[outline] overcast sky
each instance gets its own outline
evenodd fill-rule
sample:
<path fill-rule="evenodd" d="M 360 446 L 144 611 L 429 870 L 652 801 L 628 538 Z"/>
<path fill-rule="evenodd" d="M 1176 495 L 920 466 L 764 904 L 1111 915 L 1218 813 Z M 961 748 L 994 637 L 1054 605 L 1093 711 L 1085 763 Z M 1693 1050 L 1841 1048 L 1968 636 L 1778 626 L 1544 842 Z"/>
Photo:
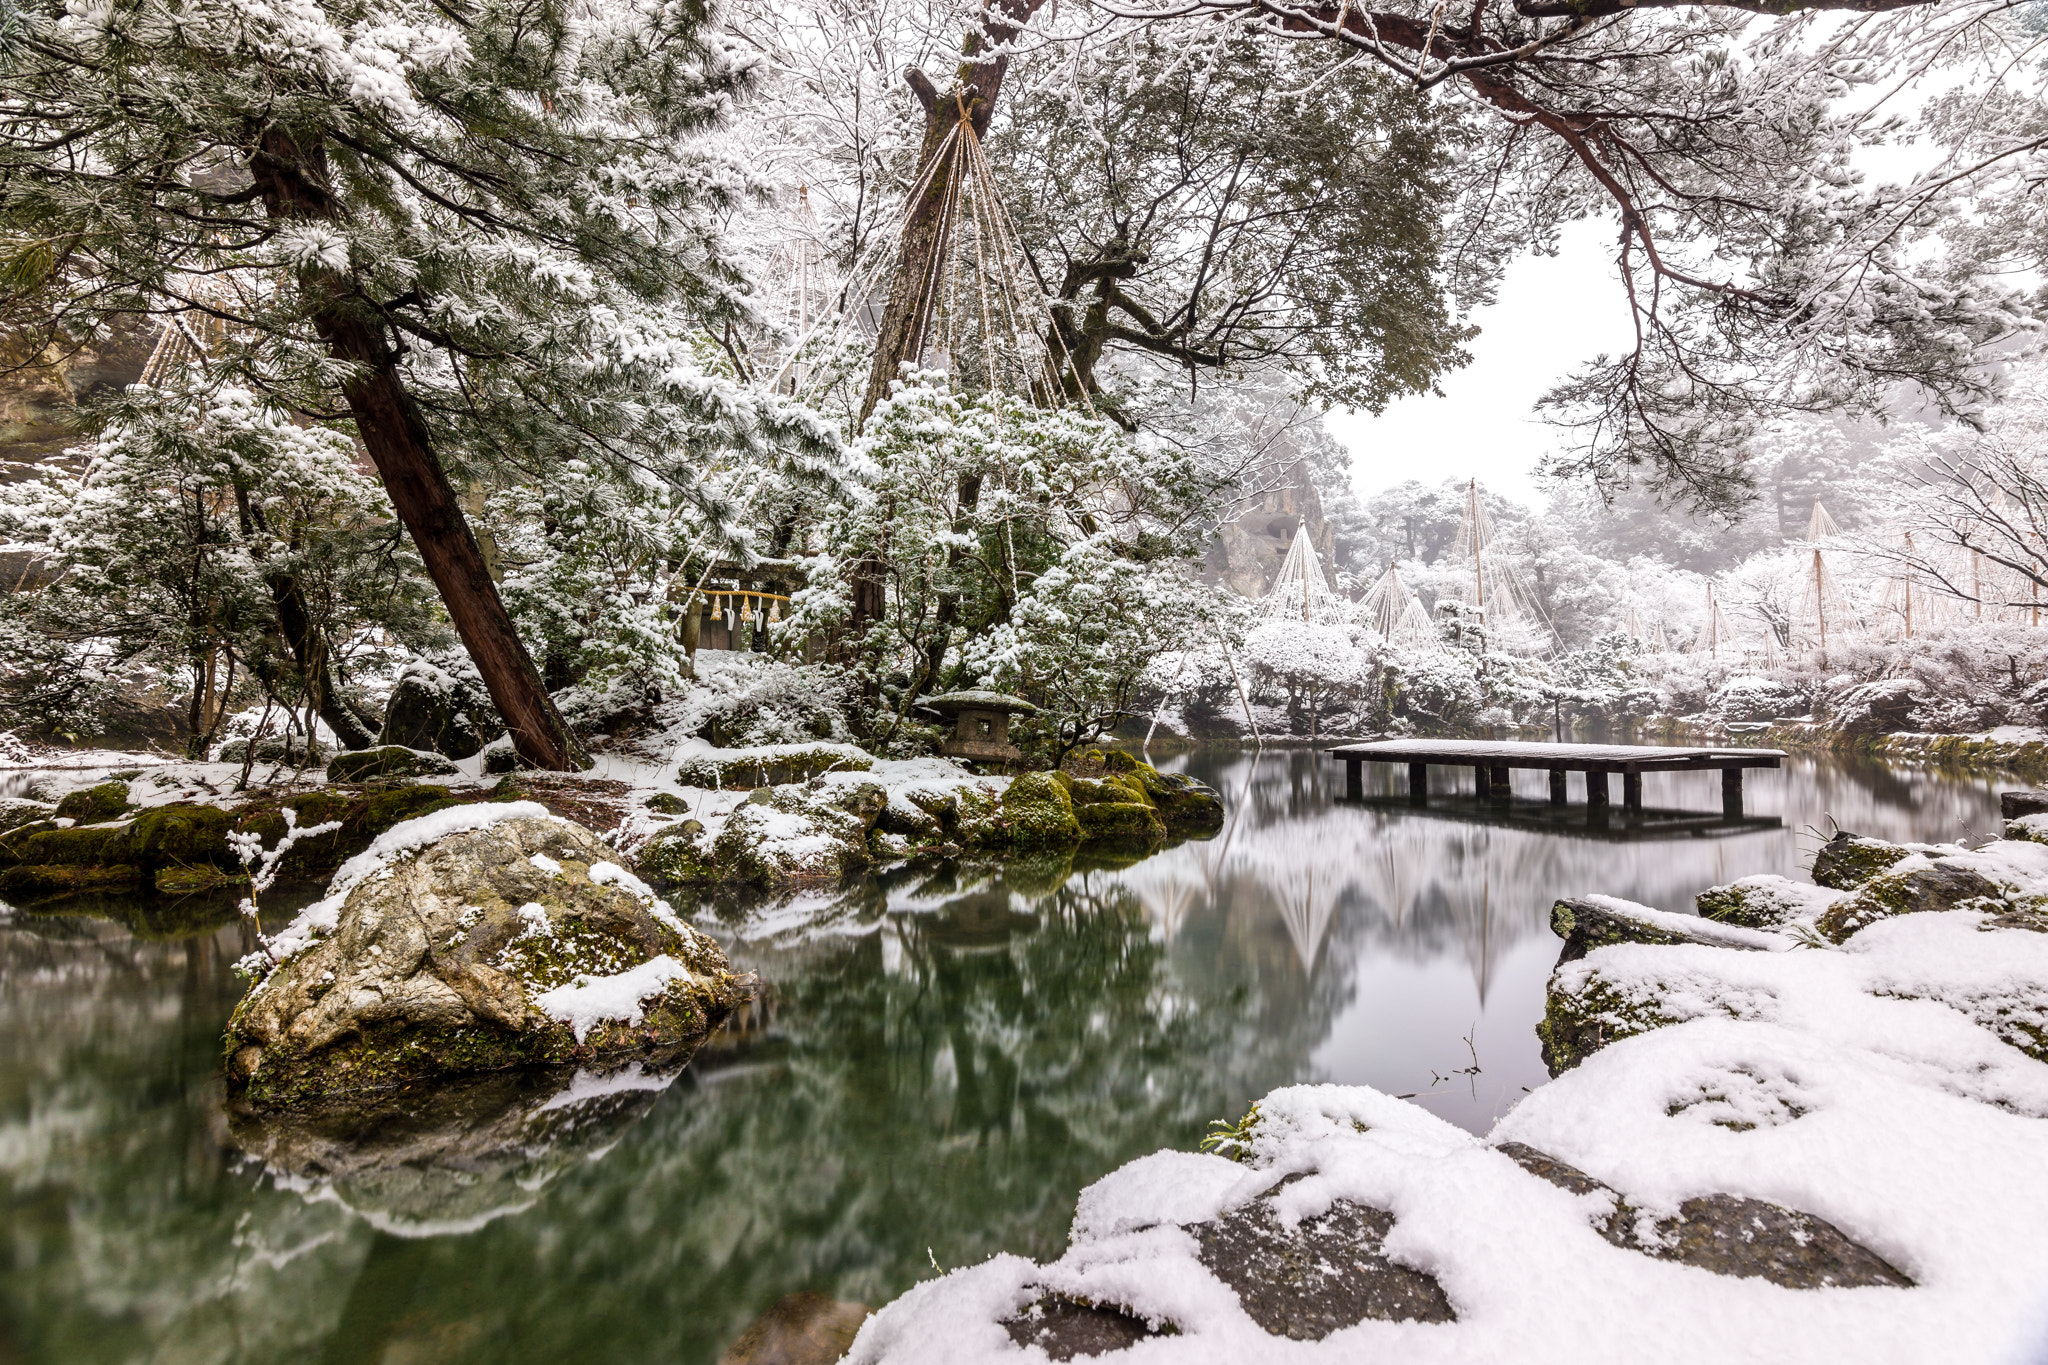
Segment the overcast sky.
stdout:
<path fill-rule="evenodd" d="M 1625 300 L 1614 266 L 1615 225 L 1607 220 L 1575 224 L 1563 235 L 1557 257 L 1525 255 L 1508 267 L 1495 304 L 1472 317 L 1482 331 L 1470 346 L 1474 361 L 1442 380 L 1442 394 L 1398 399 L 1381 417 L 1347 411 L 1331 413 L 1326 427 L 1353 452 L 1353 480 L 1362 495 L 1411 479 L 1434 483 L 1450 478 L 1478 477 L 1484 486 L 1519 501 L 1538 504 L 1543 500 L 1531 473 L 1541 456 L 1557 444 L 1556 434 L 1531 411 L 1537 398 L 1586 359 L 1623 349 L 1631 337 Z"/>

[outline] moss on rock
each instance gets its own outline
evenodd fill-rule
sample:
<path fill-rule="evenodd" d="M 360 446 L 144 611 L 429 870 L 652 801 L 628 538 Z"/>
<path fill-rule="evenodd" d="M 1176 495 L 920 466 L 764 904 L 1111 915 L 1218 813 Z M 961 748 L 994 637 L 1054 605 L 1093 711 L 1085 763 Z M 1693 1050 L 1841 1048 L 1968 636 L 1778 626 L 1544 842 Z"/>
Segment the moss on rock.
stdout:
<path fill-rule="evenodd" d="M 125 849 L 126 828 L 121 826 L 81 826 L 72 828 L 52 829 L 31 834 L 16 846 L 20 863 L 75 868 L 120 861 L 120 852 Z"/>
<path fill-rule="evenodd" d="M 1149 848 L 1166 838 L 1166 830 L 1154 807 L 1143 803 L 1102 801 L 1076 806 L 1075 813 L 1084 842 L 1140 845 Z"/>
<path fill-rule="evenodd" d="M 589 869 L 610 859 L 609 850 L 587 830 L 553 818 L 517 817 L 445 837 L 348 890 L 328 933 L 309 928 L 310 940 L 250 991 L 233 1013 L 223 1044 L 237 1104 L 259 1108 L 294 1107 L 354 1094 L 385 1092 L 465 1074 L 517 1067 L 582 1064 L 691 1047 L 747 994 L 712 941 L 614 882 L 592 882 Z M 651 978 L 631 1017 L 615 1015 L 573 1023 L 538 1004 L 547 992 L 638 969 L 664 956 L 673 964 L 667 977 Z"/>
<path fill-rule="evenodd" d="M 440 754 L 394 745 L 384 746 L 342 753 L 334 757 L 327 766 L 328 781 L 336 783 L 365 783 L 417 777 L 454 775 L 460 771 L 454 762 Z"/>
<path fill-rule="evenodd" d="M 1873 922 L 1903 914 L 1975 908 L 1997 913 L 2007 909 L 2003 888 L 1975 870 L 1949 859 L 1930 860 L 1918 856 L 1894 864 L 1892 868 L 1870 879 L 1850 895 L 1834 903 L 1819 918 L 1815 926 L 1822 935 L 1838 944 Z"/>
<path fill-rule="evenodd" d="M 1163 824 L 1169 830 L 1189 835 L 1221 829 L 1225 816 L 1223 804 L 1215 791 L 1199 781 L 1184 774 L 1162 774 L 1151 766 L 1120 750 L 1102 750 L 1099 759 L 1107 774 L 1120 777 L 1147 802 L 1155 807 Z"/>
<path fill-rule="evenodd" d="M 654 836 L 640 853 L 637 863 L 642 875 L 661 884 L 686 885 L 709 883 L 717 879 L 714 859 L 701 822 L 689 819 L 663 830 Z"/>
<path fill-rule="evenodd" d="M 1861 837 L 1846 831 L 1839 831 L 1818 851 L 1811 875 L 1816 885 L 1837 890 L 1852 890 L 1909 855 L 1913 851 L 1901 845 Z"/>
<path fill-rule="evenodd" d="M 56 808 L 45 803 L 21 799 L 0 799 L 0 836 L 32 824 L 38 824 L 53 820 Z"/>
<path fill-rule="evenodd" d="M 0 870 L 0 896 L 20 900 L 52 898 L 98 891 L 130 890 L 142 886 L 144 879 L 142 870 L 129 864 L 71 866 L 47 864 L 22 864 Z"/>
<path fill-rule="evenodd" d="M 1560 975 L 1554 974 L 1547 989 L 1545 1015 L 1536 1027 L 1542 1058 L 1551 1076 L 1556 1077 L 1611 1043 L 1681 1021 L 1682 1017 L 1668 1012 L 1654 999 L 1618 989 L 1594 972 L 1576 978 L 1572 985 L 1562 985 Z"/>
<path fill-rule="evenodd" d="M 129 808 L 129 785 L 124 781 L 115 780 L 102 783 L 89 788 L 69 793 L 59 801 L 54 812 L 55 819 L 71 818 L 81 824 L 96 824 L 119 819 Z"/>
<path fill-rule="evenodd" d="M 1770 874 L 1741 879 L 1726 885 L 1709 888 L 1695 896 L 1695 907 L 1702 918 L 1746 928 L 1768 931 L 1815 919 L 1841 897 L 1841 893 Z"/>
<path fill-rule="evenodd" d="M 1021 849 L 1077 842 L 1081 836 L 1081 830 L 1065 783 L 1055 773 L 1026 773 L 1013 779 L 1002 797 L 999 818 L 1005 842 Z"/>
<path fill-rule="evenodd" d="M 874 764 L 870 755 L 849 744 L 822 743 L 811 745 L 774 745 L 735 750 L 715 749 L 687 754 L 678 768 L 677 779 L 682 785 L 710 789 L 748 789 L 802 782 L 829 772 L 867 772 Z"/>

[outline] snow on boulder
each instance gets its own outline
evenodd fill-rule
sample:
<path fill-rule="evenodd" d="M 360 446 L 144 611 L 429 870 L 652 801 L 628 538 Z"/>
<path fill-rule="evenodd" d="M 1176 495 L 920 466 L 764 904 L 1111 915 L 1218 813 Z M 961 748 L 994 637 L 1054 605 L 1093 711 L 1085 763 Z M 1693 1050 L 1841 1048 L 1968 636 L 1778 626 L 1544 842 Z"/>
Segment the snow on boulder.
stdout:
<path fill-rule="evenodd" d="M 481 686 L 423 659 L 412 659 L 403 669 L 388 698 L 379 743 L 438 753 L 454 759 L 470 758 L 504 730 Z"/>
<path fill-rule="evenodd" d="M 327 766 L 327 778 L 332 783 L 361 783 L 427 776 L 444 776 L 459 773 L 456 764 L 442 754 L 395 744 L 387 744 L 374 748 L 345 752 L 335 756 Z"/>
<path fill-rule="evenodd" d="M 262 952 L 244 962 L 263 976 L 238 1006 L 228 1026 L 229 1076 L 239 1104 L 269 1109 L 380 1091 L 456 1075 L 514 1068 L 685 1056 L 746 994 L 715 944 L 682 921 L 641 882 L 611 861 L 611 852 L 594 835 L 530 802 L 456 806 L 395 826 L 337 872 L 326 898 L 306 910 Z"/>
<path fill-rule="evenodd" d="M 1695 896 L 1695 906 L 1701 918 L 1754 930 L 1784 930 L 1796 924 L 1811 924 L 1846 894 L 1820 886 L 1796 882 L 1782 876 L 1767 874 L 1743 878 L 1726 885 L 1709 888 Z"/>
<path fill-rule="evenodd" d="M 759 745 L 743 748 L 718 748 L 697 743 L 683 749 L 676 779 L 683 785 L 707 789 L 747 789 L 801 782 L 828 772 L 867 772 L 873 767 L 873 757 L 852 744 L 821 742 L 816 743 Z"/>

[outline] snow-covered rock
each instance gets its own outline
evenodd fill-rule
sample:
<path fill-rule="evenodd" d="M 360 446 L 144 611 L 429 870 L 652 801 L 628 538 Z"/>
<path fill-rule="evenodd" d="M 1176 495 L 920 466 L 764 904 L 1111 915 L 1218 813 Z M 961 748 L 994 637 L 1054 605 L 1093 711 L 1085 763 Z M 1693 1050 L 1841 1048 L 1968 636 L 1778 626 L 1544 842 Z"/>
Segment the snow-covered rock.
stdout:
<path fill-rule="evenodd" d="M 1739 879 L 1732 883 L 1703 890 L 1694 900 L 1701 918 L 1756 930 L 1785 930 L 1796 924 L 1811 924 L 1847 893 L 1816 885 L 1797 882 L 1782 876 L 1768 874 Z"/>
<path fill-rule="evenodd" d="M 430 661 L 418 658 L 409 661 L 399 675 L 387 701 L 378 743 L 441 754 L 454 759 L 467 759 L 480 751 L 487 742 L 503 732 L 503 726 L 480 683 Z"/>
<path fill-rule="evenodd" d="M 386 744 L 375 748 L 345 752 L 334 757 L 327 766 L 328 781 L 336 783 L 359 783 L 429 776 L 447 776 L 459 773 L 457 765 L 441 753 L 394 744 Z"/>
<path fill-rule="evenodd" d="M 271 945 L 248 964 L 263 973 L 229 1023 L 230 1078 L 241 1102 L 261 1108 L 291 1105 L 454 1075 L 529 1066 L 597 1063 L 685 1054 L 745 996 L 715 943 L 680 920 L 591 833 L 526 802 L 455 806 L 393 827 L 338 871 L 324 899 L 305 910 Z"/>

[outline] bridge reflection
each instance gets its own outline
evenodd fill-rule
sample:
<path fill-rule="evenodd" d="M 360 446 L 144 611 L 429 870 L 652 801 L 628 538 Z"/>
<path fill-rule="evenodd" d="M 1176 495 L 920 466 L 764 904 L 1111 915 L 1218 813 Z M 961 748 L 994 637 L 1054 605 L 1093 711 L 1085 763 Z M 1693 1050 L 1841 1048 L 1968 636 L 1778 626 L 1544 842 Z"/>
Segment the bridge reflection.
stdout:
<path fill-rule="evenodd" d="M 1404 797 L 1334 798 L 1333 805 L 1377 810 L 1421 820 L 1438 819 L 1567 837 L 1622 843 L 1678 839 L 1709 839 L 1780 830 L 1785 822 L 1778 816 L 1730 816 L 1720 812 L 1663 808 L 1628 809 L 1605 806 L 1560 806 L 1535 802 L 1499 802 L 1468 797 L 1433 796 L 1428 807 L 1415 807 Z"/>

